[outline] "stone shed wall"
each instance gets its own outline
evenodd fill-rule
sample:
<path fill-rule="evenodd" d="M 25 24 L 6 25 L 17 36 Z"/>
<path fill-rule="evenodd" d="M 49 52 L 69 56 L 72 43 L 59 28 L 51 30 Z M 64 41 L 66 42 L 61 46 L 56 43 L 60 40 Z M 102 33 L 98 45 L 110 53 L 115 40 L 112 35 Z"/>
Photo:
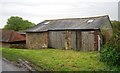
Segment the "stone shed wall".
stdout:
<path fill-rule="evenodd" d="M 27 48 L 33 49 L 34 47 L 34 49 L 47 48 L 48 46 L 48 32 L 36 33 L 38 32 L 34 33 L 26 33 L 26 44 Z"/>

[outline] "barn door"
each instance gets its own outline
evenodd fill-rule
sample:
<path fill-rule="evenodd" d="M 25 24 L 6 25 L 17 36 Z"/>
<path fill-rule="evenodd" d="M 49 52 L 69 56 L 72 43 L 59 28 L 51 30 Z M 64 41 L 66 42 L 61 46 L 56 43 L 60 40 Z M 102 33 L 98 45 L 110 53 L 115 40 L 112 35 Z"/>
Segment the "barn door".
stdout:
<path fill-rule="evenodd" d="M 81 50 L 84 51 L 90 51 L 94 50 L 94 31 L 86 31 L 82 32 L 82 46 Z"/>
<path fill-rule="evenodd" d="M 55 48 L 60 49 L 64 48 L 64 38 L 63 31 L 49 31 L 49 44 L 48 44 L 50 48 Z"/>
<path fill-rule="evenodd" d="M 75 51 L 76 47 L 76 32 L 74 31 L 65 31 L 64 34 L 64 41 L 65 39 L 64 44 L 65 47 L 63 47 L 67 50 L 68 49 L 74 49 Z"/>
<path fill-rule="evenodd" d="M 71 32 L 67 31 L 65 31 L 64 33 L 64 37 L 65 43 L 64 41 L 65 48 L 66 50 L 71 49 Z"/>
<path fill-rule="evenodd" d="M 76 51 L 77 50 L 81 50 L 82 46 L 81 47 L 82 42 L 81 39 L 82 39 L 81 35 L 81 31 L 77 31 L 76 33 L 76 37 L 77 41 L 76 39 L 77 43 L 76 45 L 77 47 Z"/>
<path fill-rule="evenodd" d="M 49 31 L 49 47 L 53 48 L 64 49 L 76 49 L 76 32 L 74 31 Z"/>

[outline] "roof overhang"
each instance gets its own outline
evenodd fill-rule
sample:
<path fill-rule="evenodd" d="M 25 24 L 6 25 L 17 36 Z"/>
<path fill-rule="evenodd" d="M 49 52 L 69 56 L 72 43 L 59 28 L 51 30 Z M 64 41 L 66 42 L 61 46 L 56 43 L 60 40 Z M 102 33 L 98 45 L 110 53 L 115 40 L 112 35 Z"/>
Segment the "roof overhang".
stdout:
<path fill-rule="evenodd" d="M 47 30 L 50 31 L 77 31 L 75 30 L 84 31 L 92 31 L 99 30 L 100 32 L 100 28 L 94 28 L 92 29 L 57 29 Z M 35 33 L 44 32 L 48 32 L 46 31 L 30 31 L 25 33 Z"/>

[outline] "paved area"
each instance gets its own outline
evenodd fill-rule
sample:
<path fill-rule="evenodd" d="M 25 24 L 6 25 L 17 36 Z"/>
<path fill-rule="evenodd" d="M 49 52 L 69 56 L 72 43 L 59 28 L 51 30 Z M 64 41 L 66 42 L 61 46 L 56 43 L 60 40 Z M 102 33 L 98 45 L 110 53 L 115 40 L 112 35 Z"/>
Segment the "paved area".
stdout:
<path fill-rule="evenodd" d="M 9 62 L 2 60 L 2 71 L 28 71 L 24 68 L 20 68 L 14 65 L 10 62 Z"/>
<path fill-rule="evenodd" d="M 2 72 L 2 63 L 1 54 L 0 57 L 0 73 Z"/>

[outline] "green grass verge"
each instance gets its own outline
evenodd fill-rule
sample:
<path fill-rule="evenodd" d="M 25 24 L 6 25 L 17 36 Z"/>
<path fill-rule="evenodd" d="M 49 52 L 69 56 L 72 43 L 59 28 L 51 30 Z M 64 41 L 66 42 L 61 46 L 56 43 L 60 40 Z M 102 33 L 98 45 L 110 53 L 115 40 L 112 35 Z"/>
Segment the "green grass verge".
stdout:
<path fill-rule="evenodd" d="M 18 49 L 2 48 L 2 53 L 4 57 L 11 61 L 18 62 L 18 59 L 25 59 L 29 61 L 30 62 L 35 65 L 35 66 L 38 70 L 42 70 L 41 69 L 40 67 L 44 68 L 46 70 L 63 71 L 100 71 L 109 70 L 108 66 L 103 63 L 98 61 L 98 56 L 97 52 L 79 52 L 70 50 L 66 50 L 52 49 L 47 49 L 35 50 L 19 49 Z"/>

